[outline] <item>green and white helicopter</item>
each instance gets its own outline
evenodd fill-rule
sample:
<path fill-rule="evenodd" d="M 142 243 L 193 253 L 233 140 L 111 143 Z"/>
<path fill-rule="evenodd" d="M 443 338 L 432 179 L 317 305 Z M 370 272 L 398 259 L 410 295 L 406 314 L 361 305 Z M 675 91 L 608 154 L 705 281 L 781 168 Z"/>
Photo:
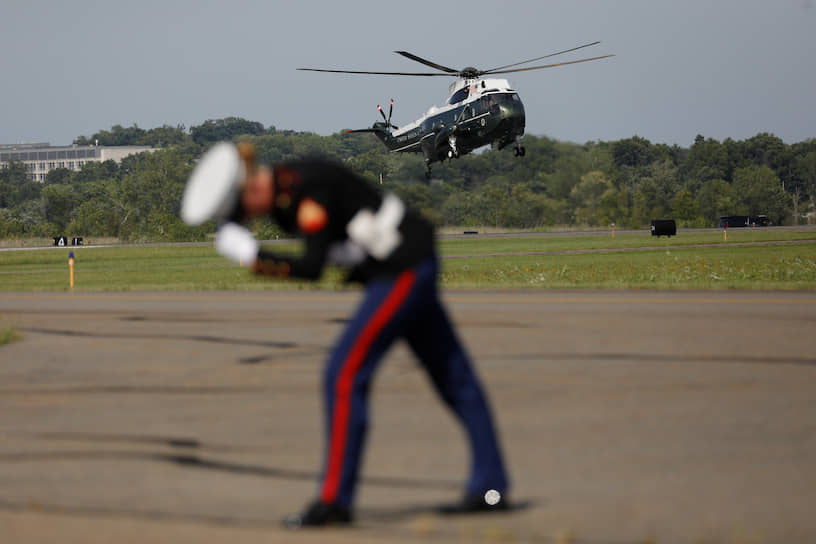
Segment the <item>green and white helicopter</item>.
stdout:
<path fill-rule="evenodd" d="M 591 43 L 539 57 L 486 70 L 469 67 L 459 70 L 438 64 L 405 51 L 395 51 L 395 53 L 438 70 L 430 73 L 406 72 L 365 71 L 330 69 L 300 68 L 297 70 L 334 73 L 432 77 L 437 76 L 450 76 L 459 78 L 449 86 L 449 96 L 444 106 L 432 106 L 423 117 L 399 128 L 391 123 L 394 102 L 392 98 L 388 116 L 378 104 L 383 121 L 375 122 L 371 128 L 351 130 L 347 133 L 371 132 L 392 152 L 404 152 L 423 153 L 426 170 L 426 178 L 430 179 L 432 162 L 456 158 L 483 146 L 492 144 L 500 150 L 514 143 L 514 156 L 525 156 L 525 149 L 520 142 L 525 130 L 525 111 L 519 96 L 506 79 L 484 78 L 494 75 L 535 70 L 604 59 L 615 55 L 606 55 L 552 64 L 523 67 L 519 66 L 596 45 L 601 42 Z"/>

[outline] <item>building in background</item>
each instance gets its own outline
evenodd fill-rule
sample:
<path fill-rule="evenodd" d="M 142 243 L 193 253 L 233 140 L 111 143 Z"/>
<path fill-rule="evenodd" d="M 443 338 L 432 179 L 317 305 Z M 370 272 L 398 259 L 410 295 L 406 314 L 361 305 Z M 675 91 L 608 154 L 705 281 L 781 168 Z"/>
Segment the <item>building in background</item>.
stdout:
<path fill-rule="evenodd" d="M 110 160 L 118 163 L 124 158 L 130 155 L 154 150 L 147 146 L 51 146 L 47 143 L 26 143 L 18 144 L 0 145 L 0 169 L 8 167 L 10 161 L 18 161 L 23 163 L 29 180 L 43 182 L 50 171 L 59 168 L 65 168 L 72 171 L 79 171 L 87 162 L 102 162 Z"/>

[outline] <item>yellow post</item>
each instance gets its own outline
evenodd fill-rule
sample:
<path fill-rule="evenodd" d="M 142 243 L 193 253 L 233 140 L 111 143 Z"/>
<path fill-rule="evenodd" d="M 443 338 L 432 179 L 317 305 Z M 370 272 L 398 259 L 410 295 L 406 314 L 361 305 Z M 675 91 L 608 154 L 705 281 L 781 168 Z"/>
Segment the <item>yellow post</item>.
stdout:
<path fill-rule="evenodd" d="M 724 241 L 727 241 L 727 229 L 724 229 L 723 231 L 724 237 Z"/>
<path fill-rule="evenodd" d="M 69 255 L 69 266 L 70 286 L 72 290 L 74 287 L 74 254 L 72 250 Z"/>
<path fill-rule="evenodd" d="M 615 236 L 615 225 L 614 223 L 611 225 L 612 229 L 611 237 L 614 238 Z"/>

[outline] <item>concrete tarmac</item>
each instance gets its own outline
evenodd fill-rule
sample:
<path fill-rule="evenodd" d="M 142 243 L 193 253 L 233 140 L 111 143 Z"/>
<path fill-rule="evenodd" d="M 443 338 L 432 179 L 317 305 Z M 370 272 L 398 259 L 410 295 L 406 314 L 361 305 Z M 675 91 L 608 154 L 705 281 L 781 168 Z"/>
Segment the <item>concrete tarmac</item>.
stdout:
<path fill-rule="evenodd" d="M 320 384 L 324 357 L 359 298 L 356 292 L 293 291 L 252 293 L 0 293 L 0 327 L 14 325 L 24 339 L 0 348 L 0 542 L 118 543 L 313 542 L 796 543 L 816 542 L 816 392 L 816 293 L 593 291 L 451 291 L 443 295 L 491 398 L 513 483 L 511 498 L 516 506 L 509 513 L 451 518 L 435 514 L 434 507 L 459 498 L 468 468 L 468 451 L 460 428 L 438 400 L 406 347 L 397 344 L 384 362 L 373 387 L 369 439 L 354 528 L 291 532 L 279 526 L 284 515 L 300 510 L 315 494 L 323 450 Z"/>

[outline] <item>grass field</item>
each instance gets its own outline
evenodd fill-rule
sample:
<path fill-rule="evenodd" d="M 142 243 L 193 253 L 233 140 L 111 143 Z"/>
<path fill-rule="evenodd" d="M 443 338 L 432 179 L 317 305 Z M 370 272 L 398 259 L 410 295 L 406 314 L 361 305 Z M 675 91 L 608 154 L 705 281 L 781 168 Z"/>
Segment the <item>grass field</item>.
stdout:
<path fill-rule="evenodd" d="M 8 325 L 0 324 L 0 346 L 11 343 L 20 339 L 21 339 L 21 336 L 17 330 L 12 326 Z"/>
<path fill-rule="evenodd" d="M 646 234 L 620 234 L 615 237 L 577 235 L 446 239 L 439 242 L 442 261 L 442 286 L 447 288 L 606 288 L 811 290 L 816 288 L 816 231 L 751 230 L 741 231 L 731 230 L 725 242 L 721 232 L 696 233 L 657 239 Z M 344 289 L 341 270 L 329 270 L 318 284 L 260 279 L 217 255 L 211 245 L 159 245 L 89 248 L 75 248 L 75 291 L 212 290 L 267 290 L 301 288 Z M 0 252 L 0 291 L 69 291 L 68 247 Z M 297 243 L 280 243 L 275 246 L 285 251 L 298 251 Z"/>
<path fill-rule="evenodd" d="M 736 230 L 732 229 L 725 240 L 722 231 L 686 233 L 672 237 L 653 237 L 646 232 L 635 234 L 618 234 L 614 238 L 609 235 L 584 235 L 580 234 L 539 237 L 530 238 L 525 236 L 501 238 L 484 237 L 445 239 L 440 242 L 440 249 L 444 255 L 477 254 L 485 254 L 507 252 L 552 251 L 567 251 L 601 249 L 616 249 L 652 247 L 658 246 L 670 248 L 704 244 L 747 243 L 778 241 L 816 240 L 816 230 L 791 231 L 779 230 Z"/>

